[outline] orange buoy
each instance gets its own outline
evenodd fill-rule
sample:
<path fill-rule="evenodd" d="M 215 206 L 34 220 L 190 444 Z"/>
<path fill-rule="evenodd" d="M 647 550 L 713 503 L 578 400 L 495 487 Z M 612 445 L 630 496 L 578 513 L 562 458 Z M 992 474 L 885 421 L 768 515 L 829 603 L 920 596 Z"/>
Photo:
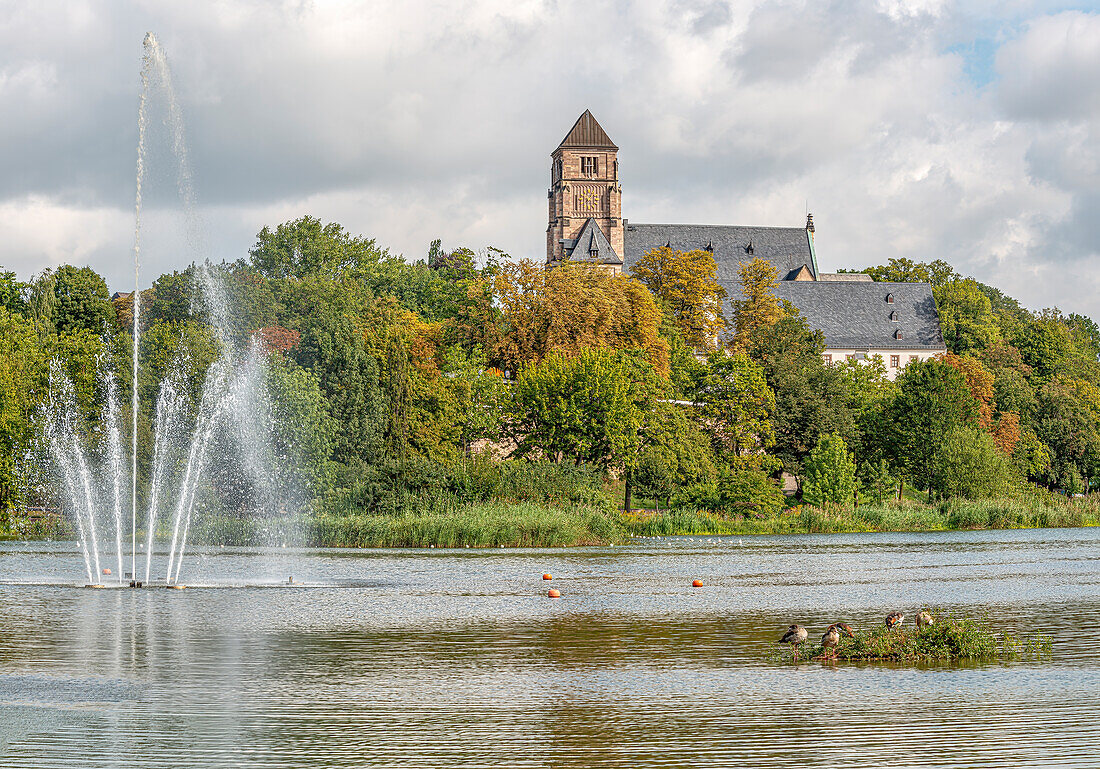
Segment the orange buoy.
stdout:
<path fill-rule="evenodd" d="M 110 568 L 103 568 L 102 571 L 103 574 L 108 576 L 112 574 L 112 572 Z"/>
<path fill-rule="evenodd" d="M 692 581 L 692 587 L 697 588 L 701 587 L 703 586 L 703 582 L 697 579 Z"/>
<path fill-rule="evenodd" d="M 552 575 L 549 573 L 545 573 L 541 576 L 543 580 L 552 580 Z"/>
<path fill-rule="evenodd" d="M 553 598 L 560 598 L 560 592 L 555 589 L 550 589 L 548 592 L 548 597 Z"/>

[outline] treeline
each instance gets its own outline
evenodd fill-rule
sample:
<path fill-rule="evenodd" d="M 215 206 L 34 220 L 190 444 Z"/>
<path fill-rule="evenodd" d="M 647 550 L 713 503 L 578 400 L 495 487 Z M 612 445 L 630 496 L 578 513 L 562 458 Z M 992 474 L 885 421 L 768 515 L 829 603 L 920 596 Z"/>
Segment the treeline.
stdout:
<path fill-rule="evenodd" d="M 866 270 L 877 280 L 931 280 L 950 352 L 944 359 L 912 364 L 892 383 L 881 361 L 823 363 L 824 340 L 793 307 L 775 298 L 775 269 L 763 259 L 743 264 L 741 293 L 726 316 L 711 254 L 656 249 L 630 275 L 614 275 L 597 266 L 569 262 L 552 271 L 497 251 L 443 250 L 437 240 L 424 260 L 411 263 L 336 225 L 305 217 L 260 232 L 246 259 L 162 275 L 141 296 L 139 484 L 147 487 L 155 404 L 160 383 L 168 369 L 182 369 L 193 401 L 219 348 L 199 286 L 204 269 L 220 274 L 239 339 L 257 338 L 267 352 L 283 461 L 295 470 L 324 515 L 439 513 L 462 504 L 504 500 L 547 506 L 611 506 L 607 482 L 616 478 L 653 503 L 762 516 L 782 510 L 781 472 L 795 477 L 806 502 L 823 505 L 892 497 L 901 479 L 935 497 L 1012 495 L 1030 484 L 1082 493 L 1097 475 L 1100 452 L 1100 329 L 1084 316 L 1028 311 L 995 289 L 957 275 L 947 264 L 899 261 Z M 103 403 L 98 371 L 115 372 L 124 404 L 130 403 L 132 296 L 111 299 L 106 282 L 91 269 L 63 266 L 22 283 L 0 271 L 0 509 L 40 503 L 51 491 L 31 457 L 52 359 L 68 373 L 93 431 Z"/>

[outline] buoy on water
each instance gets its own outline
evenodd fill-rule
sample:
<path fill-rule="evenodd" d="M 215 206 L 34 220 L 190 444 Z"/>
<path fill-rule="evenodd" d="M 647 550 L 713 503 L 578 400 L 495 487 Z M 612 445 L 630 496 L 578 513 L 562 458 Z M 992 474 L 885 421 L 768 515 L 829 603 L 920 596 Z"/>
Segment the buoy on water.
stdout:
<path fill-rule="evenodd" d="M 112 574 L 112 570 L 109 568 L 103 568 L 102 571 L 103 575 L 105 575 L 109 576 Z"/>
<path fill-rule="evenodd" d="M 560 592 L 555 589 L 550 589 L 548 592 L 548 598 L 560 598 Z"/>
<path fill-rule="evenodd" d="M 541 576 L 543 580 L 552 580 L 553 576 L 549 573 L 545 573 Z"/>
<path fill-rule="evenodd" d="M 695 579 L 697 580 L 693 580 L 692 585 L 693 588 L 698 588 L 703 586 L 703 582 L 701 580 Z"/>

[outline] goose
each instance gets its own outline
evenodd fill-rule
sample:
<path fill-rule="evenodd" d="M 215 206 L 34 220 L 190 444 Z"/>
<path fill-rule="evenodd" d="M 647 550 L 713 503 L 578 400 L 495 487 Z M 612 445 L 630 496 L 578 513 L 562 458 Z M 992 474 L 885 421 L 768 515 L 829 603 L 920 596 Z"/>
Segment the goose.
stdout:
<path fill-rule="evenodd" d="M 798 646 L 806 640 L 808 634 L 805 627 L 795 624 L 791 624 L 784 635 L 779 641 L 779 643 L 785 643 L 790 645 L 794 653 L 794 658 L 796 662 L 798 658 Z"/>
<path fill-rule="evenodd" d="M 848 625 L 844 623 L 831 624 L 821 638 L 821 644 L 825 651 L 826 658 L 828 658 L 830 650 L 835 650 L 838 645 L 842 631 L 849 637 L 855 637 Z"/>
<path fill-rule="evenodd" d="M 928 626 L 934 625 L 934 617 L 926 610 L 922 610 L 917 615 L 915 619 L 916 625 L 918 629 Z"/>

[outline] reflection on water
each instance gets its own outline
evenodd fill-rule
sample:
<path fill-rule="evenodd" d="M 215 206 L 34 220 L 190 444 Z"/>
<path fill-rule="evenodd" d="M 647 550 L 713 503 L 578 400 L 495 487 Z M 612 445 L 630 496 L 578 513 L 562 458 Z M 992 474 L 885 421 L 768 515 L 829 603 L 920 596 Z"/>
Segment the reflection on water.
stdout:
<path fill-rule="evenodd" d="M 70 544 L 0 545 L 0 739 L 0 767 L 191 767 L 530 766 L 534 767 L 905 766 L 1097 766 L 1100 753 L 1100 530 L 1006 532 L 644 540 L 625 547 L 557 551 L 205 551 L 184 567 L 196 583 L 226 585 L 296 583 L 282 588 L 193 587 L 187 590 L 93 590 L 56 584 L 80 579 L 80 556 Z M 830 622 L 877 623 L 892 608 L 910 612 L 925 605 L 987 615 L 997 627 L 1020 635 L 1040 629 L 1054 639 L 1051 661 L 961 666 L 779 665 L 775 639 L 796 620 L 819 632 Z M 544 571 L 553 572 L 562 600 L 545 598 Z"/>

